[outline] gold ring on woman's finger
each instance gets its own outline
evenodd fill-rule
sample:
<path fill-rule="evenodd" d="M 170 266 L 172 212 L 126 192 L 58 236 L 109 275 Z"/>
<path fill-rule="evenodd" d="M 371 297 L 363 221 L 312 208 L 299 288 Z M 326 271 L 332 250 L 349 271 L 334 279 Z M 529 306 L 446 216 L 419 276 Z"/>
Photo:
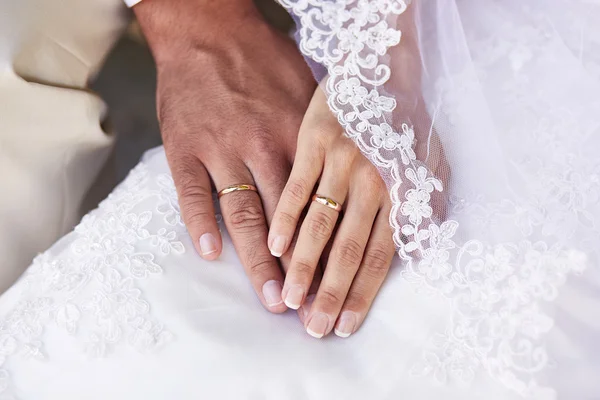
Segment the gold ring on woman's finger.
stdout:
<path fill-rule="evenodd" d="M 320 194 L 315 194 L 312 198 L 312 200 L 318 203 L 328 207 L 338 212 L 342 211 L 342 205 L 336 201 L 328 197 L 319 195 Z"/>

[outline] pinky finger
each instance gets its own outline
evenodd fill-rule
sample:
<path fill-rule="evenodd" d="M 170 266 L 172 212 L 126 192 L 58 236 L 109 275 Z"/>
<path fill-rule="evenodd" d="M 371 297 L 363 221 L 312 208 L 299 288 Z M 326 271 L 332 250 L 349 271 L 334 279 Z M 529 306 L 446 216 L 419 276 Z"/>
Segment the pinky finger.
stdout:
<path fill-rule="evenodd" d="M 392 230 L 389 224 L 389 207 L 379 211 L 360 266 L 345 301 L 336 323 L 334 331 L 337 336 L 345 338 L 356 332 L 364 320 L 389 270 L 395 251 L 395 246 L 392 239 Z"/>

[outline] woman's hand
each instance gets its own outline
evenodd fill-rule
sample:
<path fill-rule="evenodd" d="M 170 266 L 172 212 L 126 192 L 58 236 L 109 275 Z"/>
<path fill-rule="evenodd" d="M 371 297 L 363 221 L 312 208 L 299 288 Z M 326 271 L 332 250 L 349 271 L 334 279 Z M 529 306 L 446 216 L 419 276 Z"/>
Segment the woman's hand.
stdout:
<path fill-rule="evenodd" d="M 351 139 L 344 136 L 343 130 L 328 107 L 325 94 L 317 88 L 301 125 L 293 168 L 275 212 L 269 233 L 268 244 L 273 255 L 280 256 L 289 250 L 303 210 L 308 206 L 308 212 L 302 222 L 282 291 L 282 297 L 289 308 L 298 309 L 304 304 L 314 277 L 320 275 L 317 267 L 330 239 L 334 236 L 322 278 L 311 306 L 306 304 L 300 313 L 308 333 L 319 339 L 334 330 L 338 336 L 346 337 L 355 332 L 363 321 L 388 271 L 395 252 L 391 229 L 388 221 L 391 205 L 387 189 L 377 170 L 360 152 Z M 316 194 L 333 200 L 343 206 L 342 216 L 333 204 L 325 205 L 312 200 L 314 187 L 318 184 Z"/>

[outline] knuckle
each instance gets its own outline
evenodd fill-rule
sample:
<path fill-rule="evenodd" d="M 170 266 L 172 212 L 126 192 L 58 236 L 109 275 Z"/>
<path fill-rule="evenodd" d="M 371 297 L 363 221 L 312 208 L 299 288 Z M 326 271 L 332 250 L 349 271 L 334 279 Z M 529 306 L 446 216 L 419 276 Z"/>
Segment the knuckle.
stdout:
<path fill-rule="evenodd" d="M 283 191 L 282 186 L 288 181 L 289 175 L 289 170 L 288 163 L 284 156 L 275 151 L 282 151 L 279 149 L 263 155 L 259 153 L 253 154 L 251 159 L 246 162 L 254 177 L 257 182 L 263 182 L 265 186 L 263 190 L 267 193 L 272 194 L 278 201 Z"/>
<path fill-rule="evenodd" d="M 265 258 L 261 258 L 254 260 L 252 260 L 248 266 L 248 269 L 251 276 L 263 276 L 269 273 L 272 267 L 272 260 Z"/>
<path fill-rule="evenodd" d="M 329 136 L 329 132 L 324 132 L 318 129 L 313 132 L 314 137 L 312 143 L 312 147 L 314 150 L 315 154 L 322 156 L 326 154 L 329 147 L 331 143 L 331 139 Z"/>
<path fill-rule="evenodd" d="M 323 212 L 316 212 L 307 222 L 307 231 L 309 235 L 315 239 L 320 240 L 324 240 L 328 239 L 333 229 L 335 222 L 332 217 L 327 214 Z"/>
<path fill-rule="evenodd" d="M 190 180 L 186 180 L 186 182 L 181 185 L 179 190 L 182 203 L 195 204 L 201 202 L 205 202 L 210 198 L 212 202 L 212 193 L 210 188 L 204 186 Z"/>
<path fill-rule="evenodd" d="M 304 206 L 305 202 L 306 203 L 309 191 L 307 182 L 302 179 L 294 179 L 288 183 L 286 189 L 286 193 L 289 200 L 293 205 Z"/>
<path fill-rule="evenodd" d="M 356 312 L 360 313 L 364 312 L 369 308 L 370 302 L 364 294 L 355 290 L 351 290 L 348 295 L 345 302 L 344 308 Z"/>
<path fill-rule="evenodd" d="M 245 205 L 247 206 L 238 207 L 229 213 L 229 218 L 232 229 L 237 230 L 250 230 L 264 225 L 264 219 L 261 208 L 255 205 Z"/>
<path fill-rule="evenodd" d="M 273 131 L 265 125 L 255 125 L 250 127 L 249 127 L 246 133 L 247 140 L 248 145 L 252 151 L 249 153 L 258 159 L 262 159 L 265 157 L 271 158 L 276 150 L 273 139 L 275 135 L 271 132 Z"/>
<path fill-rule="evenodd" d="M 301 279 L 306 278 L 311 278 L 314 273 L 316 267 L 306 260 L 295 260 L 293 263 L 292 268 L 297 276 L 301 277 Z"/>
<path fill-rule="evenodd" d="M 297 218 L 293 216 L 293 215 L 286 211 L 280 211 L 277 216 L 277 218 L 280 224 L 285 226 L 288 227 L 295 227 L 297 222 Z"/>
<path fill-rule="evenodd" d="M 333 117 L 329 110 L 325 110 L 321 118 L 315 124 L 313 127 L 313 135 L 316 137 L 320 137 L 327 138 L 330 142 L 334 138 L 340 137 L 343 131 L 337 119 Z"/>
<path fill-rule="evenodd" d="M 186 225 L 191 226 L 199 226 L 204 224 L 211 219 L 214 220 L 214 214 L 202 207 L 194 206 L 183 207 L 183 211 L 185 222 L 186 220 Z"/>
<path fill-rule="evenodd" d="M 175 164 L 173 170 L 174 179 L 176 179 L 180 186 L 184 186 L 188 184 L 193 182 L 197 174 L 198 163 L 199 163 L 198 159 L 193 156 L 189 155 L 179 155 L 179 160 Z"/>
<path fill-rule="evenodd" d="M 339 168 L 344 166 L 347 171 L 352 163 L 353 159 L 355 155 L 354 151 L 346 145 L 343 144 L 334 146 L 332 150 L 328 153 L 328 157 L 331 164 L 336 166 Z"/>
<path fill-rule="evenodd" d="M 330 305 L 338 305 L 342 304 L 344 300 L 343 296 L 340 291 L 332 287 L 324 287 L 320 289 L 318 294 L 323 304 Z"/>
<path fill-rule="evenodd" d="M 356 264 L 360 262 L 362 258 L 363 252 L 363 247 L 356 239 L 352 238 L 346 238 L 339 246 L 336 253 L 338 259 L 343 265 Z"/>
<path fill-rule="evenodd" d="M 381 245 L 377 245 L 367 251 L 364 260 L 364 264 L 365 272 L 369 277 L 377 279 L 382 279 L 380 278 L 385 277 L 389 269 L 391 261 L 391 251 L 383 246 Z"/>

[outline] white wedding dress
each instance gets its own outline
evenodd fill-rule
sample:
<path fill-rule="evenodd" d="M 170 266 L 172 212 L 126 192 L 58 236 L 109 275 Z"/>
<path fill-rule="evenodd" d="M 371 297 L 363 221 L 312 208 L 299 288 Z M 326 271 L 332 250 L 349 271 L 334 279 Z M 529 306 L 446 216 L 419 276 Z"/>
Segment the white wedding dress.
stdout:
<path fill-rule="evenodd" d="M 272 316 L 260 306 L 224 230 L 224 252 L 218 262 L 205 262 L 197 255 L 181 221 L 176 193 L 162 148 L 152 150 L 113 193 L 74 230 L 37 258 L 21 279 L 0 298 L 0 399 L 274 399 L 412 399 L 419 400 L 600 399 L 600 32 L 600 4 L 591 0 L 429 0 L 407 4 L 400 0 L 280 0 L 299 21 L 298 44 L 308 59 L 328 72 L 323 85 L 342 126 L 380 170 L 390 188 L 395 207 L 391 219 L 400 253 L 362 329 L 345 340 L 334 336 L 317 341 L 306 334 L 294 312 Z M 434 129 L 421 129 L 426 116 L 411 114 L 410 98 L 397 81 L 394 47 L 400 42 L 401 33 L 418 45 L 423 103 Z M 442 148 L 451 173 L 436 178 L 430 156 Z M 433 201 L 441 193 L 447 207 Z"/>

